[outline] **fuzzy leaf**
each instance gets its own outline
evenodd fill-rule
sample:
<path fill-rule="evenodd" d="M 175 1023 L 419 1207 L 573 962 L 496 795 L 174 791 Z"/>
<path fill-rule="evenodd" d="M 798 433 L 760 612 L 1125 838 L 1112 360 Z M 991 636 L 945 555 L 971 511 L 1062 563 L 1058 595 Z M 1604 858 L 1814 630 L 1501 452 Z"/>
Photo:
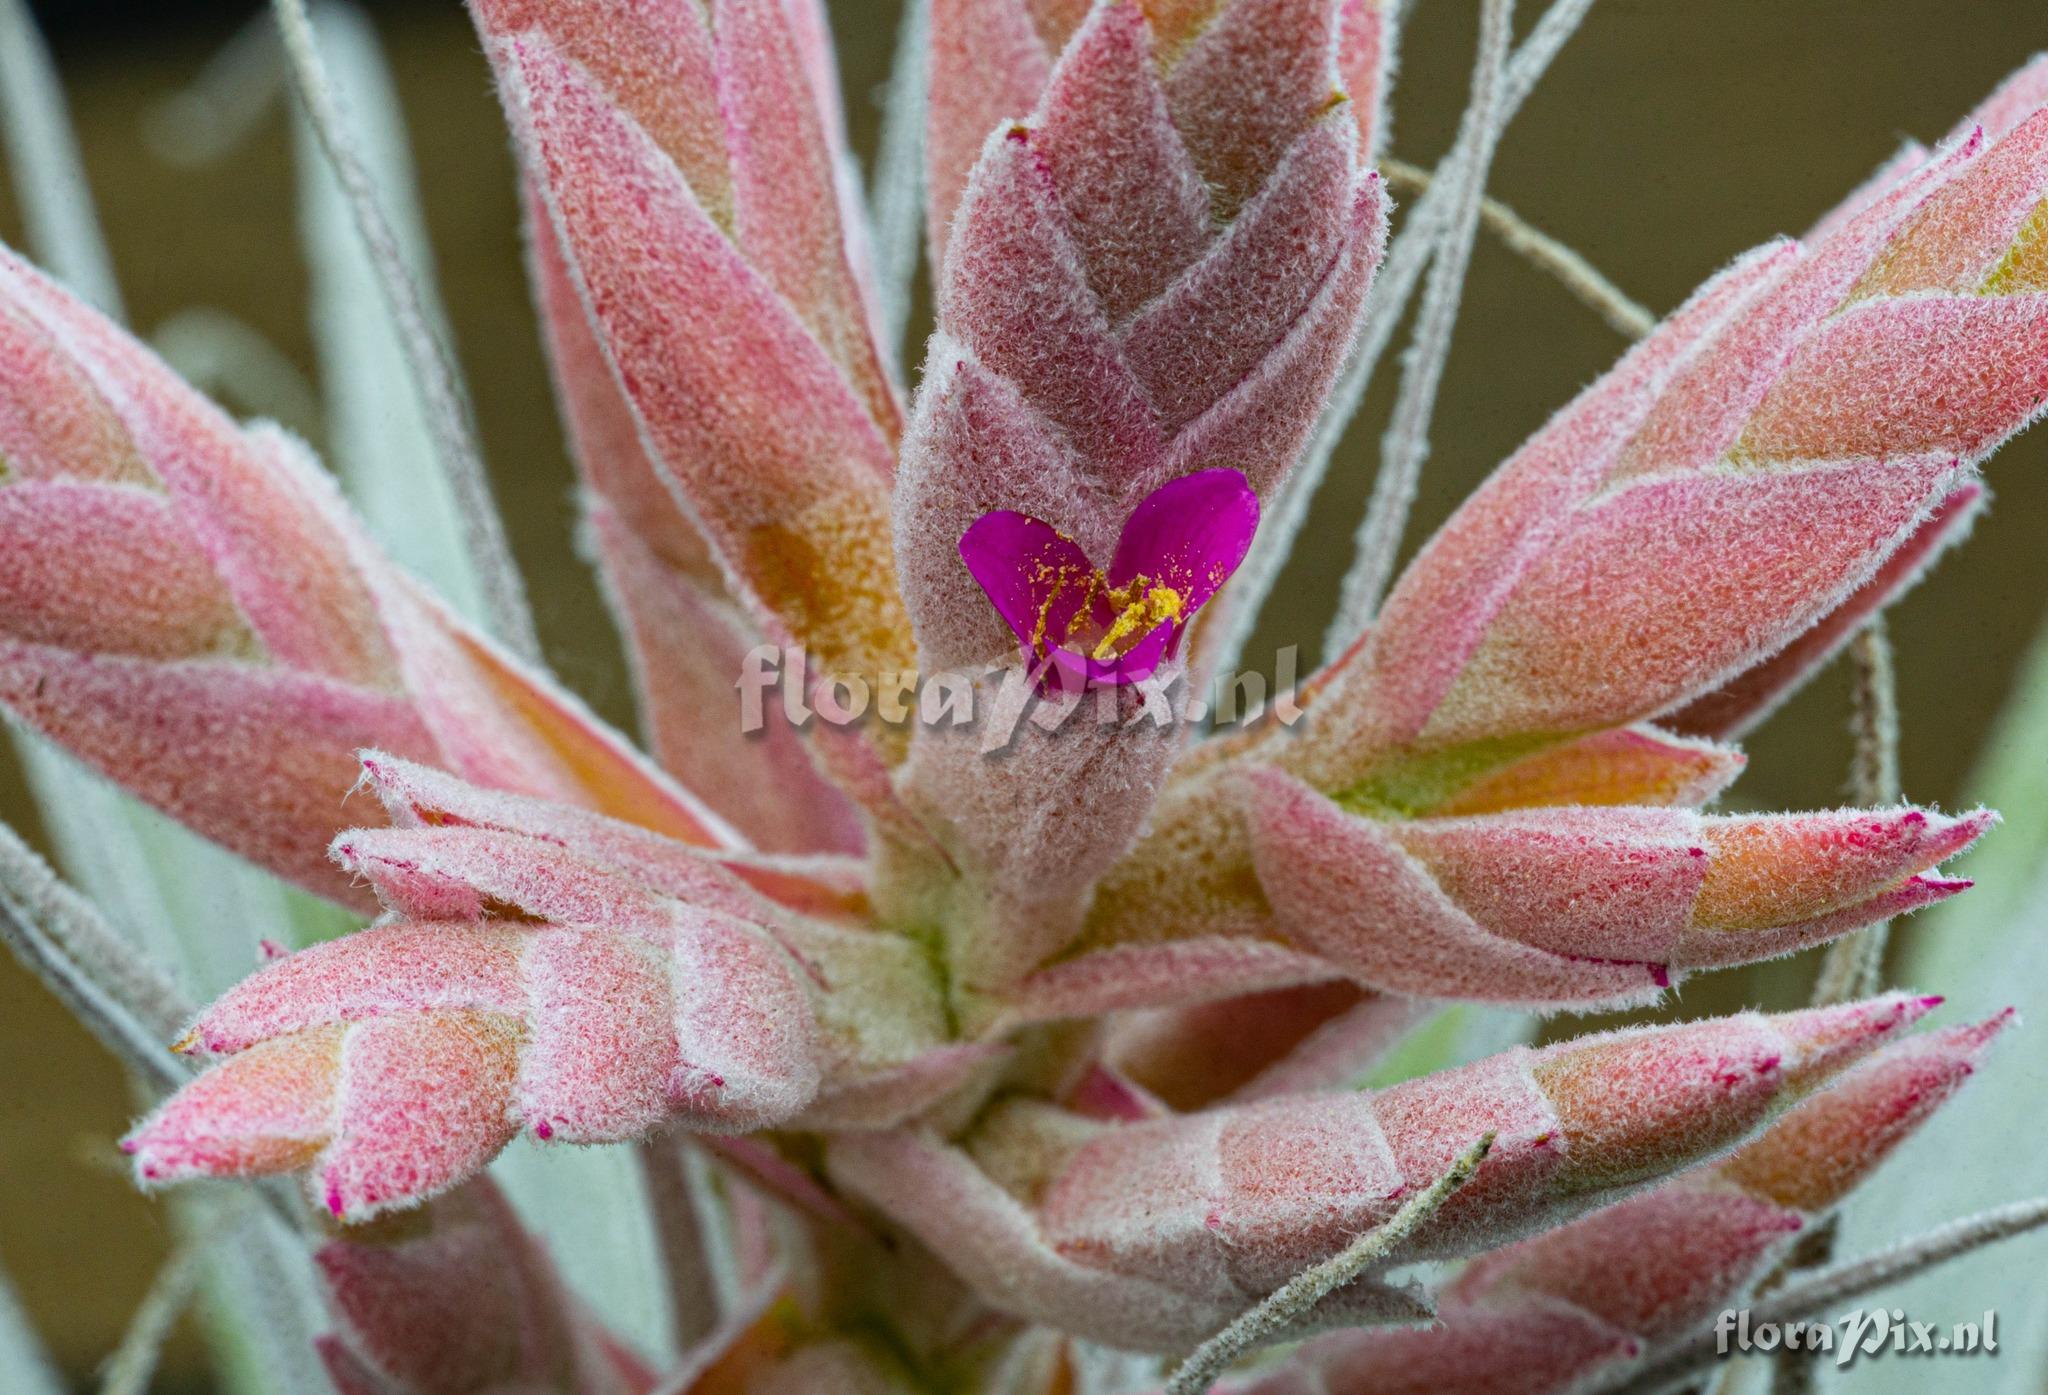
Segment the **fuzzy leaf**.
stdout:
<path fill-rule="evenodd" d="M 129 1136 L 146 1181 L 315 1167 L 320 1199 L 351 1222 L 418 1201 L 473 1175 L 523 1126 L 544 1141 L 629 1141 L 678 1121 L 714 1132 L 745 1132 L 809 1118 L 834 1127 L 896 1127 L 1002 1061 L 999 1045 L 950 1044 L 932 967 L 908 940 L 803 918 L 712 858 L 600 815 L 482 789 L 378 753 L 366 767 L 396 826 L 347 832 L 335 841 L 335 856 L 374 887 L 394 916 L 366 930 L 280 958 L 203 1011 L 180 1046 L 222 1058 Z M 767 891 L 788 890 L 800 874 L 760 876 Z"/>
<path fill-rule="evenodd" d="M 1946 898 L 1970 885 L 1933 871 L 1980 836 L 1995 819 L 1984 811 L 1954 819 L 1916 809 L 1767 816 L 1706 816 L 1686 808 L 1574 806 L 1516 809 L 1470 817 L 1405 819 L 1335 801 L 1276 768 L 1241 765 L 1206 786 L 1213 800 L 1204 823 L 1186 825 L 1175 863 L 1127 862 L 1096 895 L 1094 933 L 1129 941 L 1113 948 L 1084 939 L 1080 952 L 1024 981 L 1008 999 L 1020 1008 L 1061 1001 L 1113 968 L 1125 991 L 1117 1006 L 1186 1002 L 1342 974 L 1363 987 L 1408 996 L 1552 1007 L 1645 1002 L 1688 971 L 1776 957 Z M 1212 972 L 1197 978 L 1186 960 L 1218 937 L 1247 943 L 1235 957 L 1211 951 Z M 1136 977 L 1135 964 L 1179 964 L 1155 986 Z M 1177 867 L 1199 864 L 1200 877 L 1174 881 Z M 1273 957 L 1284 948 L 1310 958 L 1306 964 Z M 1173 906 L 1172 918 L 1156 922 L 1162 902 Z"/>
<path fill-rule="evenodd" d="M 1392 1214 L 1406 1188 L 1428 1184 L 1468 1145 L 1472 1129 L 1498 1131 L 1495 1147 L 1471 1181 L 1388 1264 L 1471 1253 L 1565 1221 L 1735 1146 L 1765 1125 L 1782 1104 L 1843 1070 L 1927 1009 L 1922 1000 L 1901 996 L 1771 1018 L 1749 1016 L 1613 1033 L 1508 1054 L 1372 1094 L 1302 1095 L 1148 1122 L 1101 1125 L 1048 1112 L 992 1114 L 966 1147 L 1000 1169 L 1001 1185 L 966 1153 L 916 1133 L 839 1139 L 829 1156 L 833 1176 L 924 1241 L 999 1307 L 1122 1347 L 1170 1346 L 1212 1329 L 1293 1274 Z M 1379 1321 L 1398 1315 L 1393 1290 L 1380 1290 Z M 996 1131 L 1022 1119 L 1014 1142 Z M 1372 1284 L 1350 1296 L 1370 1300 Z"/>
<path fill-rule="evenodd" d="M 1785 1114 L 1762 1135 L 1719 1163 L 1568 1225 L 1483 1256 L 1466 1267 L 1446 1292 L 1439 1327 L 1422 1333 L 1344 1333 L 1313 1342 L 1283 1364 L 1283 1372 L 1340 1372 L 1363 1387 L 1401 1389 L 1415 1369 L 1431 1370 L 1447 1389 L 1490 1389 L 1505 1385 L 1537 1395 L 1566 1391 L 1588 1370 L 1640 1356 L 1699 1329 L 1752 1293 L 1811 1222 L 1826 1214 L 1953 1096 L 2007 1018 L 1894 1042 Z M 1518 1333 L 1544 1333 L 1552 1357 L 1533 1367 Z"/>
<path fill-rule="evenodd" d="M 910 647 L 887 541 L 885 483 L 892 471 L 891 443 L 827 353 L 697 198 L 679 170 L 631 114 L 541 28 L 501 33 L 480 13 L 517 137 L 596 331 L 665 478 L 680 491 L 728 577 L 772 633 L 809 646 L 828 670 L 876 673 L 901 667 Z"/>
<path fill-rule="evenodd" d="M 1750 726 L 1965 529 L 1980 493 L 1973 466 L 2048 403 L 2048 342 L 2029 330 L 2037 314 L 2025 274 L 1994 269 L 2032 245 L 2029 220 L 2048 192 L 2048 114 L 2022 114 L 2039 82 L 2019 79 L 1996 100 L 1997 120 L 1860 192 L 1805 245 L 1780 241 L 1735 262 L 1538 432 L 1447 523 L 1398 582 L 1370 633 L 1308 683 L 1306 721 L 1286 731 L 1270 723 L 1232 739 L 1234 761 L 1269 759 L 1320 793 L 1388 820 L 1552 802 L 1549 767 L 1662 713 L 1679 731 L 1723 735 Z M 1076 950 L 1244 932 L 1255 923 L 1246 829 L 1221 809 L 1225 761 L 1192 762 L 1163 796 L 1146 837 L 1102 882 Z M 1906 882 L 1868 903 L 1868 919 L 1944 894 L 1934 882 Z M 1499 947 L 1468 944 L 1468 978 L 1515 971 L 1482 967 Z M 1745 946 L 1765 955 L 1801 942 L 1791 935 Z M 1717 778 L 1678 786 L 1693 801 L 1712 795 Z M 1653 782 L 1644 802 L 1670 800 Z M 1820 917 L 1805 932 L 1833 933 Z"/>
<path fill-rule="evenodd" d="M 368 542 L 304 447 L 274 427 L 239 428 L 116 327 L 8 254 L 0 256 L 0 346 L 22 355 L 26 373 L 0 378 L 0 424 L 10 457 L 37 462 L 34 475 L 0 477 L 0 527 L 19 536 L 0 568 L 0 701 L 117 782 L 235 851 L 320 894 L 359 905 L 361 899 L 321 856 L 343 819 L 353 749 L 372 745 L 443 762 L 486 782 L 598 807 L 696 842 L 730 837 L 720 824 L 546 680 L 518 665 L 421 592 Z"/>

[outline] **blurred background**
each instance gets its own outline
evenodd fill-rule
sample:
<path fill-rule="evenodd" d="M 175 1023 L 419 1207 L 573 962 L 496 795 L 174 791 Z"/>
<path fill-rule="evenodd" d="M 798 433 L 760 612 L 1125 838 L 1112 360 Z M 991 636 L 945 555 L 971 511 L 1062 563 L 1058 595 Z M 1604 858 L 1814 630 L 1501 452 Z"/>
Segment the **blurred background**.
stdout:
<path fill-rule="evenodd" d="M 1664 312 L 1732 255 L 1772 235 L 1800 231 L 1911 136 L 1932 141 L 2048 38 L 2048 13 L 2032 0 L 1724 0 L 1602 0 L 1505 137 L 1491 192 L 1587 256 L 1644 305 Z M 612 721 L 631 727 L 630 695 L 606 615 L 572 543 L 571 481 L 524 286 L 511 161 L 485 64 L 457 0 L 396 0 L 372 7 L 410 123 L 434 254 L 500 496 L 555 670 Z M 278 103 L 221 159 L 191 168 L 161 154 L 162 112 L 249 20 L 257 5 L 186 0 L 50 0 L 36 6 L 56 49 L 133 323 L 145 334 L 195 306 L 222 309 L 253 328 L 310 378 L 313 371 L 288 119 Z M 117 1338 L 164 1253 L 163 1218 L 126 1183 L 111 1144 L 131 1112 L 120 1071 L 9 959 L 0 962 L 0 1249 L 34 1320 L 80 1388 Z M 2048 604 L 2048 431 L 2009 446 L 1988 471 L 1998 502 L 1973 539 L 1895 611 L 1907 796 L 1951 807 L 1964 800 L 1971 759 Z M 1525 435 L 1614 358 L 1623 345 L 1600 320 L 1482 234 L 1441 404 L 1412 547 Z M 1392 390 L 1385 373 L 1338 460 L 1255 653 L 1298 642 L 1310 658 L 1343 569 Z M 1846 683 L 1832 671 L 1747 743 L 1753 762 L 1731 801 L 1742 808 L 1784 808 L 1838 803 L 1849 752 Z M 1393 154 L 1427 166 L 1448 146 L 1463 99 L 1477 10 L 1473 0 L 1416 0 L 1394 92 Z M 855 145 L 872 152 L 897 0 L 831 0 Z M 1685 1011 L 1800 1001 L 1813 965 L 1797 962 L 1695 983 Z M 155 1389 L 204 1391 L 197 1342 L 182 1338 Z M 0 763 L 0 818 L 39 836 L 16 770 Z M 21 227 L 0 179 L 0 235 L 19 246 Z M 316 404 L 288 424 L 320 441 Z"/>

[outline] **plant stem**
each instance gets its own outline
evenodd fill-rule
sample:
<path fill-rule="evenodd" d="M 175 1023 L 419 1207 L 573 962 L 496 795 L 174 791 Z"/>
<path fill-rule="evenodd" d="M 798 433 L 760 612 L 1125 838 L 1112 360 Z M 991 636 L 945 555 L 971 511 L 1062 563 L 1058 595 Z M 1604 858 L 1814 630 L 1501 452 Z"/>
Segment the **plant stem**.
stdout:
<path fill-rule="evenodd" d="M 1848 788 L 1851 799 L 1860 806 L 1874 807 L 1898 802 L 1901 792 L 1898 751 L 1899 725 L 1894 667 L 1885 622 L 1881 615 L 1870 620 L 1851 641 L 1849 653 L 1855 674 L 1851 727 L 1856 742 Z M 1882 922 L 1833 943 L 1825 956 L 1814 994 L 1815 1005 L 1840 1003 L 1875 993 L 1881 985 L 1884 953 L 1888 935 L 1888 922 Z"/>
<path fill-rule="evenodd" d="M 0 938 L 30 972 L 36 975 L 116 1056 L 158 1090 L 175 1089 L 189 1074 L 164 1047 L 197 1010 L 142 954 L 108 925 L 95 906 L 69 887 L 9 828 L 0 824 Z"/>
<path fill-rule="evenodd" d="M 1490 1131 L 1458 1158 L 1436 1182 L 1403 1205 L 1385 1224 L 1361 1235 L 1340 1253 L 1303 1271 L 1197 1348 L 1175 1372 L 1166 1386 L 1166 1395 L 1204 1395 L 1229 1367 L 1286 1333 L 1326 1298 L 1380 1262 L 1441 1209 L 1445 1202 L 1472 1177 L 1492 1148 L 1496 1135 Z"/>
<path fill-rule="evenodd" d="M 1485 185 L 1502 127 L 1499 111 L 1512 35 L 1513 0 L 1485 0 L 1481 13 L 1479 52 L 1464 120 L 1444 177 L 1451 190 L 1443 232 L 1428 276 L 1411 343 L 1404 355 L 1400 391 L 1382 443 L 1381 460 L 1368 508 L 1356 535 L 1354 560 L 1343 581 L 1337 615 L 1325 639 L 1324 654 L 1340 653 L 1366 628 L 1390 582 L 1429 447 L 1430 427 L 1452 340 L 1476 234 Z"/>
<path fill-rule="evenodd" d="M 1558 281 L 1580 302 L 1596 312 L 1616 332 L 1631 340 L 1643 338 L 1657 323 L 1654 315 L 1627 295 L 1573 248 L 1528 223 L 1512 208 L 1489 195 L 1480 201 L 1481 223 L 1511 251 Z M 1380 166 L 1391 187 L 1426 193 L 1435 183 L 1434 173 L 1401 161 L 1388 159 Z"/>
<path fill-rule="evenodd" d="M 1855 674 L 1851 724 L 1855 745 L 1847 791 L 1854 802 L 1866 808 L 1896 802 L 1901 790 L 1898 755 L 1899 725 L 1894 667 L 1884 618 L 1875 616 L 1852 639 L 1849 651 Z M 1889 921 L 1881 921 L 1831 944 L 1824 957 L 1812 999 L 1816 1006 L 1839 1004 L 1876 993 L 1881 988 Z M 1813 1353 L 1785 1349 L 1773 1356 L 1772 1395 L 1805 1395 L 1814 1388 Z M 1837 1219 L 1831 1217 L 1796 1246 L 1782 1270 L 1788 1275 L 1825 1266 L 1832 1260 L 1838 1233 Z"/>
<path fill-rule="evenodd" d="M 201 1264 L 216 1228 L 210 1225 L 176 1248 L 157 1274 L 105 1368 L 99 1395 L 147 1395 L 165 1344 L 173 1328 L 193 1299 L 201 1273 Z"/>
<path fill-rule="evenodd" d="M 272 0 L 295 88 L 310 122 L 344 192 L 374 264 L 436 442 L 438 455 L 460 507 L 465 547 L 479 581 L 492 633 L 524 659 L 539 662 L 539 642 L 522 580 L 508 542 L 477 441 L 468 398 L 451 355 L 432 325 L 380 198 L 355 145 L 321 56 L 304 0 Z"/>
<path fill-rule="evenodd" d="M 690 1174 L 681 1138 L 658 1135 L 639 1144 L 635 1151 L 641 1169 L 667 1281 L 671 1327 L 677 1350 L 686 1354 L 717 1329 L 720 1314 L 719 1289 L 709 1254 L 710 1240 L 704 1226 L 695 1183 Z"/>
<path fill-rule="evenodd" d="M 2048 1198 L 2038 1198 L 1990 1210 L 1951 1223 L 1884 1250 L 1813 1273 L 1787 1286 L 1750 1310 L 1752 1326 L 1779 1325 L 1813 1319 L 1838 1303 L 1889 1286 L 1980 1248 L 2048 1225 Z M 1635 1368 L 1619 1367 L 1578 1390 L 1575 1395 L 1664 1395 L 1698 1379 L 1726 1356 L 1717 1349 L 1717 1335 L 1710 1326 L 1663 1351 L 1648 1363 Z"/>

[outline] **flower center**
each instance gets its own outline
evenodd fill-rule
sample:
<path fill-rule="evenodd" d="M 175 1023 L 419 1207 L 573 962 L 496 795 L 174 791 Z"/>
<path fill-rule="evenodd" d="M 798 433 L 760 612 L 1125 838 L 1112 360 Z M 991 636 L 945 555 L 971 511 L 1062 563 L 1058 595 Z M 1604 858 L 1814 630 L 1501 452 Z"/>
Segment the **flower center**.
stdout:
<path fill-rule="evenodd" d="M 1033 661 L 1054 664 L 1069 680 L 1114 683 L 1142 681 L 1161 660 L 1176 653 L 1188 623 L 1241 561 L 1257 522 L 1257 500 L 1239 471 L 1219 467 L 1168 482 L 1142 500 L 1126 524 L 1110 565 L 1100 568 L 1075 539 L 1043 520 L 1004 509 L 982 515 L 960 540 L 963 560 Z"/>
<path fill-rule="evenodd" d="M 1183 618 L 1186 602 L 1179 591 L 1167 585 L 1150 583 L 1147 578 L 1140 577 L 1121 590 L 1104 586 L 1106 599 L 1115 616 L 1091 651 L 1091 656 L 1100 662 L 1121 655 L 1133 644 L 1159 626 Z"/>

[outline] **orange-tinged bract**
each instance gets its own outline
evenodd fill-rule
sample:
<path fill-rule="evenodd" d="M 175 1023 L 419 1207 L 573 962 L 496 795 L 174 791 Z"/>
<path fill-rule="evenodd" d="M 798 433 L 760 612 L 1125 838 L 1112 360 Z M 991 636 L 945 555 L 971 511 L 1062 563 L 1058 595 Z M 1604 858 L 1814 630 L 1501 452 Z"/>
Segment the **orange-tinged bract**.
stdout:
<path fill-rule="evenodd" d="M 9 254 L 0 254 L 0 351 L 7 355 L 0 424 L 0 525 L 21 539 L 0 564 L 0 694 L 13 712 L 116 780 L 249 858 L 325 896 L 359 899 L 324 856 L 324 843 L 358 816 L 341 808 L 361 747 L 378 746 L 444 765 L 487 783 L 608 811 L 695 844 L 730 840 L 722 821 L 660 774 L 570 698 L 465 627 L 373 548 L 303 444 L 273 426 L 238 427 L 136 342 Z"/>
<path fill-rule="evenodd" d="M 1389 934 L 1401 877 L 1385 874 L 1369 896 L 1324 891 L 1330 876 L 1354 876 L 1368 854 L 1395 868 L 1446 814 L 1508 814 L 1514 802 L 1685 805 L 1711 797 L 1739 757 L 1722 747 L 1679 745 L 1649 722 L 1716 738 L 1748 727 L 1962 533 L 1980 500 L 1974 466 L 2048 402 L 2048 347 L 2032 336 L 2048 302 L 1995 273 L 2048 193 L 2048 166 L 2029 152 L 2048 137 L 2048 116 L 2006 112 L 1992 133 L 1976 127 L 1827 223 L 1806 243 L 1771 243 L 1732 264 L 1536 434 L 1443 527 L 1397 583 L 1370 633 L 1315 678 L 1301 726 L 1242 737 L 1230 760 L 1194 763 L 1164 791 L 1147 837 L 1101 882 L 1080 947 L 1036 998 L 1088 1003 L 1091 953 L 1131 960 L 1188 952 L 1175 943 L 1253 930 L 1267 942 L 1342 960 L 1362 929 L 1378 944 L 1346 969 L 1362 983 L 1425 996 L 1468 996 L 1470 963 L 1499 962 L 1501 995 L 1513 1001 L 1563 1003 L 1630 996 L 1597 938 L 1544 945 L 1575 960 L 1570 975 L 1482 937 L 1425 882 L 1401 905 L 1443 931 Z M 1775 833 L 1803 846 L 1788 864 L 1740 851 L 1712 862 L 1773 904 L 1763 916 L 1724 922 L 1711 885 L 1703 908 L 1716 929 L 1758 931 L 1733 955 L 1767 957 L 1948 895 L 1956 884 L 1923 874 L 1869 886 L 1861 912 L 1839 902 L 1797 916 L 1798 884 L 1839 839 L 1794 817 Z M 1271 958 L 1209 956 L 1202 992 L 1271 987 L 1287 970 Z M 1920 260 L 1947 269 L 1905 295 L 1873 289 L 1874 270 Z M 1274 822 L 1283 816 L 1311 820 L 1336 865 Z M 1558 812 L 1531 818 L 1557 834 L 1592 817 Z M 1611 764 L 1620 733 L 1636 733 L 1629 767 Z M 1244 777 L 1261 760 L 1277 771 Z"/>
<path fill-rule="evenodd" d="M 1779 1119 L 1759 1137 L 1719 1163 L 1573 1223 L 1497 1251 L 1469 1265 L 1446 1293 L 1438 1327 L 1421 1332 L 1340 1334 L 1317 1340 L 1265 1379 L 1228 1387 L 1234 1395 L 1280 1395 L 1311 1372 L 1352 1384 L 1328 1388 L 1402 1389 L 1418 1368 L 1432 1373 L 1439 1389 L 1517 1389 L 1536 1395 L 1568 1391 L 1595 1369 L 1645 1356 L 1707 1324 L 1722 1309 L 1741 1305 L 1812 1223 L 1823 1218 L 1964 1083 L 2007 1017 L 1977 1025 L 1945 1029 L 1890 1044 Z M 1531 1364 L 1531 1345 L 1547 1348 L 1550 1357 Z"/>
<path fill-rule="evenodd" d="M 1964 891 L 1941 867 L 1991 829 L 1991 811 L 1711 812 L 1746 760 L 1732 743 L 1961 538 L 1987 498 L 1977 468 L 2048 399 L 2048 62 L 2026 68 L 1934 152 L 1912 146 L 1809 234 L 1737 258 L 1524 444 L 1418 554 L 1371 625 L 1305 684 L 1299 721 L 1209 735 L 1158 717 L 1154 692 L 1215 665 L 1199 615 L 1315 437 L 1367 306 L 1389 212 L 1375 160 L 1398 6 L 1381 0 L 931 0 L 924 155 L 936 322 L 913 398 L 901 395 L 818 0 L 470 0 L 518 147 L 536 300 L 582 482 L 586 533 L 627 642 L 652 761 L 388 561 L 304 446 L 273 426 L 232 422 L 135 340 L 11 254 L 0 254 L 0 704 L 113 779 L 271 872 L 378 917 L 360 931 L 276 958 L 200 1011 L 177 1046 L 200 1069 L 123 1140 L 143 1184 L 298 1173 L 334 1236 L 318 1253 L 337 1325 L 319 1351 L 341 1395 L 646 1395 L 658 1376 L 569 1295 L 483 1171 L 506 1145 L 649 1144 L 650 1189 L 679 1132 L 711 1163 L 667 1258 L 702 1261 L 726 1291 L 660 1389 L 704 1395 L 1096 1395 L 1157 1381 L 1158 1365 L 1386 1225 L 1487 1137 L 1471 1176 L 1353 1277 L 1275 1330 L 1296 1349 L 1225 1390 L 1550 1392 L 1664 1351 L 1736 1300 L 1957 1087 L 2004 1021 L 1909 1033 L 1939 1000 L 1910 994 L 1468 1050 L 1426 1036 L 1444 1003 L 1560 1010 L 1649 1004 L 1684 975 L 1800 951 Z M 948 679 L 1017 728 L 735 721 L 734 682 L 756 645 L 803 646 L 820 675 Z M 1408 1279 L 1417 1261 L 1463 1264 L 1434 1294 Z"/>
<path fill-rule="evenodd" d="M 1041 1111 L 997 1113 L 953 1147 L 924 1132 L 841 1138 L 828 1156 L 832 1176 L 901 1223 L 1003 1308 L 1097 1340 L 1167 1350 L 1198 1340 L 1285 1279 L 1391 1215 L 1406 1190 L 1427 1185 L 1484 1130 L 1499 1133 L 1492 1152 L 1468 1186 L 1388 1263 L 1470 1254 L 1580 1214 L 1730 1148 L 1758 1129 L 1783 1102 L 1833 1075 L 1926 1010 L 1923 1000 L 1903 996 L 1814 1013 L 1735 1018 L 1616 1034 L 1505 1055 L 1373 1093 L 1304 1094 L 1168 1117 L 1104 1124 Z M 1366 1284 L 1332 1299 L 1353 1319 L 1396 1317 L 1417 1298 Z"/>

